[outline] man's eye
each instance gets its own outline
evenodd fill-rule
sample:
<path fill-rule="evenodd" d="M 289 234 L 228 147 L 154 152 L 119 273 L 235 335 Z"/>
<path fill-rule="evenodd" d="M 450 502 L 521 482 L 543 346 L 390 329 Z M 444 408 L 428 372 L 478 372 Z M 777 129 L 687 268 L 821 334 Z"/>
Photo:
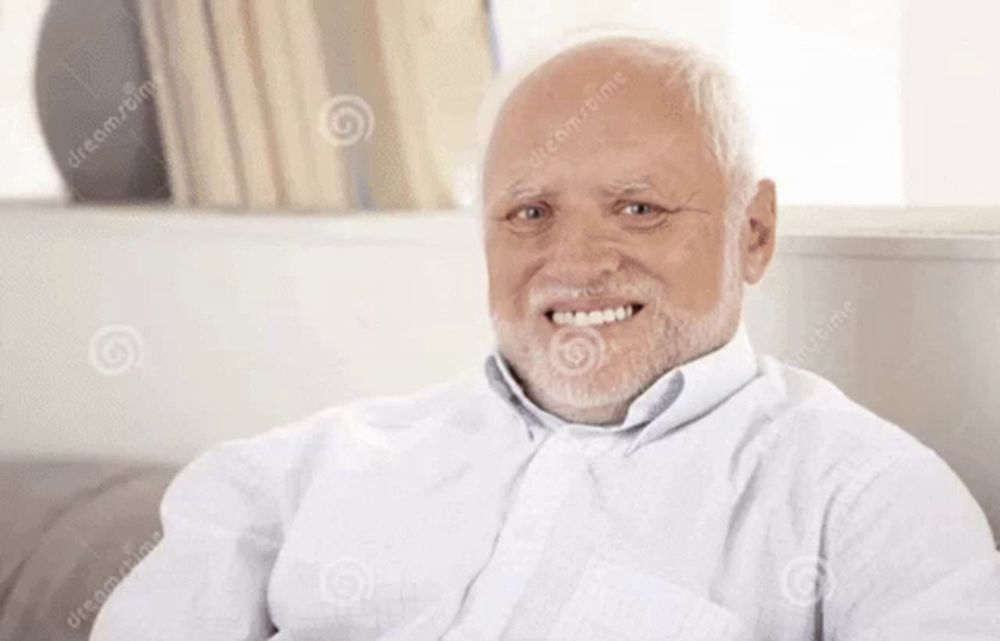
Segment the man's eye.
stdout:
<path fill-rule="evenodd" d="M 526 206 L 512 212 L 510 218 L 517 221 L 525 221 L 527 222 L 540 220 L 546 217 L 548 212 L 542 206 Z"/>
<path fill-rule="evenodd" d="M 622 210 L 626 215 L 641 216 L 647 216 L 662 212 L 663 210 L 647 203 L 628 203 Z"/>

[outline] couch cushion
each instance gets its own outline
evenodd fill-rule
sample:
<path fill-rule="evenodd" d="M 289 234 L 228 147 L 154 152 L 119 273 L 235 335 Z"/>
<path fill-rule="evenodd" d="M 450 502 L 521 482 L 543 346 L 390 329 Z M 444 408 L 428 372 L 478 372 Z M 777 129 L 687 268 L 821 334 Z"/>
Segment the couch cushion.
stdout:
<path fill-rule="evenodd" d="M 0 577 L 0 639 L 21 639 L 39 641 L 86 640 L 98 609 L 116 585 L 153 548 L 160 537 L 158 507 L 160 499 L 175 470 L 163 467 L 95 462 L 34 462 L 0 462 Z"/>

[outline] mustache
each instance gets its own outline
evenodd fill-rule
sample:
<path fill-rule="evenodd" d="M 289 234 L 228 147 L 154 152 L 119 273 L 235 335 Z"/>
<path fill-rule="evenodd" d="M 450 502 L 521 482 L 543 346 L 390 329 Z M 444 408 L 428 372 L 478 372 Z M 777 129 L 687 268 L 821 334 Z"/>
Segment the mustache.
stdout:
<path fill-rule="evenodd" d="M 573 285 L 557 282 L 540 285 L 532 289 L 528 295 L 528 304 L 530 309 L 537 311 L 545 311 L 552 300 L 602 298 L 623 298 L 641 301 L 649 301 L 658 297 L 660 290 L 660 285 L 647 279 L 633 279 L 626 280 L 611 280 L 583 285 Z"/>

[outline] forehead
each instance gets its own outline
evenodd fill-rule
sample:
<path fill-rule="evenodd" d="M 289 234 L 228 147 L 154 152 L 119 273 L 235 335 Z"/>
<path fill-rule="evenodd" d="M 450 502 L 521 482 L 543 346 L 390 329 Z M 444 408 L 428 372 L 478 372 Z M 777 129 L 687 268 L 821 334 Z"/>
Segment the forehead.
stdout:
<path fill-rule="evenodd" d="M 539 67 L 519 84 L 500 110 L 485 157 L 484 186 L 487 193 L 510 190 L 512 185 L 568 181 L 612 184 L 641 176 L 654 180 L 660 179 L 704 181 L 721 179 L 718 167 L 710 152 L 702 119 L 695 111 L 686 84 L 670 80 L 669 62 L 654 63 L 618 48 L 605 46 L 562 54 Z"/>

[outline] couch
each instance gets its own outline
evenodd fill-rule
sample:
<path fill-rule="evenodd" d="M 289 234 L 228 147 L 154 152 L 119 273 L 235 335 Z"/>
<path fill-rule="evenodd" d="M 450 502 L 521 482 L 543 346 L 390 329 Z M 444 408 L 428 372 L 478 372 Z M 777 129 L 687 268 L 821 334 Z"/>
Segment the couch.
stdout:
<path fill-rule="evenodd" d="M 159 539 L 158 501 L 176 470 L 169 466 L 81 460 L 0 460 L 0 639 L 7 641 L 85 641 L 101 604 L 125 575 L 154 547 Z"/>

